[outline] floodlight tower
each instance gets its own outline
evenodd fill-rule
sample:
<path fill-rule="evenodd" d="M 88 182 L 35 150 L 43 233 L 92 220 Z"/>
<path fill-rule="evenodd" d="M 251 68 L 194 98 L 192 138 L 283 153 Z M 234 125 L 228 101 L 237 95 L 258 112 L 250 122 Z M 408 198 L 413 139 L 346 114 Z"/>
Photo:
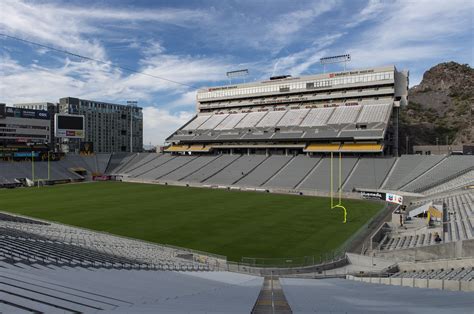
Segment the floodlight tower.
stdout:
<path fill-rule="evenodd" d="M 133 153 L 133 116 L 133 109 L 138 106 L 137 105 L 138 102 L 136 101 L 127 101 L 127 105 L 129 106 L 130 112 L 130 152 Z"/>
<path fill-rule="evenodd" d="M 232 78 L 240 77 L 244 77 L 248 76 L 249 72 L 248 69 L 240 69 L 242 70 L 238 70 L 226 72 L 226 76 L 227 76 L 229 80 L 229 84 L 232 84 Z M 245 83 L 245 78 L 244 81 Z"/>
<path fill-rule="evenodd" d="M 346 64 L 351 61 L 351 57 L 350 54 L 342 54 L 344 55 L 339 55 L 321 58 L 320 57 L 320 62 L 323 66 L 323 70 L 324 74 L 326 70 L 326 64 L 343 63 L 344 63 L 344 71 L 346 71 Z"/>

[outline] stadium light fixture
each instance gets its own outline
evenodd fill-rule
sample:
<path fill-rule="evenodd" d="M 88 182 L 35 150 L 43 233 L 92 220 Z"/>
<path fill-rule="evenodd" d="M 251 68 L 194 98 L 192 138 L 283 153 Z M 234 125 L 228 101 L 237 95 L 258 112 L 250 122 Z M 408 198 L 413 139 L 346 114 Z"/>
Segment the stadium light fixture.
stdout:
<path fill-rule="evenodd" d="M 240 69 L 242 70 L 238 70 L 226 72 L 226 76 L 230 79 L 229 80 L 230 85 L 232 81 L 232 78 L 243 77 L 248 76 L 249 72 L 249 70 L 247 69 Z"/>
<path fill-rule="evenodd" d="M 344 72 L 346 69 L 346 64 L 351 61 L 351 57 L 350 54 L 342 54 L 344 55 L 339 55 L 327 57 L 320 58 L 320 62 L 323 66 L 323 70 L 325 74 L 325 68 L 326 64 L 343 63 L 344 63 Z"/>

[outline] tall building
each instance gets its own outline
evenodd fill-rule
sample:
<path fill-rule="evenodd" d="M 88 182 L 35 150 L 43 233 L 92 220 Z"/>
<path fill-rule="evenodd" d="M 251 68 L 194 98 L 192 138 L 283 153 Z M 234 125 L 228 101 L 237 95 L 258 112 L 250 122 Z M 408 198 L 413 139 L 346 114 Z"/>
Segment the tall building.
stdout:
<path fill-rule="evenodd" d="M 399 71 L 393 66 L 387 66 L 329 73 L 300 77 L 283 76 L 273 77 L 265 81 L 205 88 L 201 89 L 197 92 L 197 113 L 195 117 L 171 135 L 167 141 L 173 144 L 167 151 L 176 153 L 243 152 L 253 153 L 272 152 L 320 154 L 337 152 L 347 154 L 385 154 L 398 155 L 398 119 L 399 107 L 408 104 L 408 71 Z"/>
<path fill-rule="evenodd" d="M 60 98 L 58 110 L 59 113 L 76 114 L 85 116 L 85 137 L 83 141 L 91 143 L 95 152 L 141 152 L 143 148 L 143 119 L 142 108 L 135 106 L 124 105 L 108 103 L 98 101 L 81 99 L 70 97 Z"/>

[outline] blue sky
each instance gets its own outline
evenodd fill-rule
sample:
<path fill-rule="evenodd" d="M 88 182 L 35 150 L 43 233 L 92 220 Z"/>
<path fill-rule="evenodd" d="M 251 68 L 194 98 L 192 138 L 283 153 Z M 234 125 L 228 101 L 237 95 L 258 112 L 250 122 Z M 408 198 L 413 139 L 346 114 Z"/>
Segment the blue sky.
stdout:
<path fill-rule="evenodd" d="M 349 68 L 378 66 L 394 64 L 400 69 L 410 69 L 410 85 L 418 84 L 424 71 L 437 63 L 452 60 L 473 65 L 473 2 L 464 0 L 432 1 L 340 1 L 336 0 L 312 1 L 302 0 L 240 1 L 49 1 L 1 0 L 0 5 L 0 33 L 19 37 L 183 83 L 191 86 L 184 86 L 122 70 L 107 64 L 93 62 L 22 43 L 0 36 L 0 102 L 12 103 L 39 101 L 57 102 L 60 97 L 71 96 L 121 103 L 136 99 L 144 108 L 145 144 L 162 144 L 164 138 L 195 114 L 195 92 L 198 87 L 226 84 L 226 71 L 247 68 L 251 71 L 247 81 L 259 80 L 280 74 L 304 75 L 323 72 L 318 59 L 324 56 L 349 53 L 353 56 Z M 334 65 L 329 70 L 341 70 L 340 66 Z"/>

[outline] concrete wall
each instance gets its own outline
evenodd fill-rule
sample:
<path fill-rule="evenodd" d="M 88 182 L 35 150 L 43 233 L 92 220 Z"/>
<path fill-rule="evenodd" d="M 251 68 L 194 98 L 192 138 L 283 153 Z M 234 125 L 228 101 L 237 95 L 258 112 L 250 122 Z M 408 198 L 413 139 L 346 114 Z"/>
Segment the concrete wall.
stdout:
<path fill-rule="evenodd" d="M 393 261 L 380 258 L 373 257 L 365 255 L 361 255 L 352 253 L 346 253 L 348 260 L 351 265 L 358 266 L 370 267 L 374 271 L 380 271 L 395 265 Z"/>
<path fill-rule="evenodd" d="M 338 260 L 316 265 L 299 267 L 287 267 L 283 268 L 275 267 L 257 267 L 239 263 L 231 262 L 227 261 L 227 266 L 226 270 L 232 272 L 243 273 L 262 276 L 273 275 L 279 276 L 300 274 L 309 273 L 319 273 L 323 274 L 325 270 L 330 270 L 340 268 L 348 264 L 348 260 L 346 256 Z"/>
<path fill-rule="evenodd" d="M 425 288 L 445 290 L 451 291 L 455 291 L 474 292 L 474 281 L 462 281 L 450 280 L 428 279 L 406 278 L 395 278 L 387 277 L 389 278 L 369 277 L 358 277 L 350 275 L 347 275 L 345 279 L 371 283 L 389 285 L 402 286 L 416 288 Z"/>
<path fill-rule="evenodd" d="M 120 177 L 120 181 L 136 183 L 153 184 L 166 185 L 181 186 L 198 187 L 207 188 L 226 189 L 246 191 L 250 191 L 266 193 L 283 194 L 300 195 L 311 196 L 328 197 L 330 196 L 328 191 L 315 191 L 302 189 L 294 190 L 285 189 L 277 188 L 267 188 L 247 186 L 235 186 L 225 185 L 209 184 L 183 181 L 161 180 L 148 180 L 133 178 L 124 175 Z M 342 198 L 349 199 L 362 199 L 360 193 L 354 192 L 342 192 Z"/>

